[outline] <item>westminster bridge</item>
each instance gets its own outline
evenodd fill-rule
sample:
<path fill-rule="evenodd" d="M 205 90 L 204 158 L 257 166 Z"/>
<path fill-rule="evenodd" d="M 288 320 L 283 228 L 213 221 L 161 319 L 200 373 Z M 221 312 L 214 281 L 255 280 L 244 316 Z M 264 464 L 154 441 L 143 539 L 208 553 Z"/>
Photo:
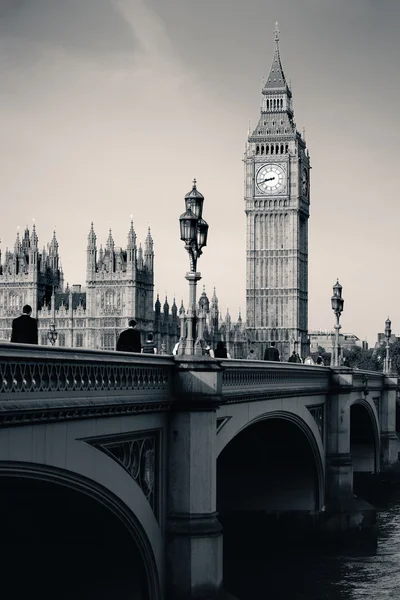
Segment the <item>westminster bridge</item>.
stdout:
<path fill-rule="evenodd" d="M 234 524 L 255 516 L 287 514 L 313 517 L 320 530 L 328 535 L 345 535 L 371 527 L 374 508 L 353 494 L 353 475 L 383 471 L 398 461 L 398 437 L 396 432 L 397 378 L 379 373 L 287 363 L 146 355 L 20 345 L 0 344 L 0 489 L 2 524 L 1 540 L 4 578 L 12 582 L 15 599 L 36 592 L 43 598 L 104 598 L 161 600 L 223 597 L 223 535 L 235 535 Z"/>

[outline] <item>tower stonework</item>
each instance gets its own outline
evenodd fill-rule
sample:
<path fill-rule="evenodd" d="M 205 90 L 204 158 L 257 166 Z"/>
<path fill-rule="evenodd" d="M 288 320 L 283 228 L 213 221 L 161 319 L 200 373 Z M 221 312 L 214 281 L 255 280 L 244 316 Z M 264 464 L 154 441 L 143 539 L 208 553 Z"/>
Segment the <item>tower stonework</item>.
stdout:
<path fill-rule="evenodd" d="M 29 304 L 32 308 L 32 314 L 35 318 L 40 314 L 43 308 L 51 304 L 52 293 L 61 293 L 63 289 L 63 274 L 60 263 L 58 243 L 54 232 L 51 242 L 40 253 L 38 243 L 38 239 L 35 224 L 30 232 L 27 226 L 21 238 L 18 231 L 13 251 L 6 250 L 3 264 L 0 256 L 0 339 L 9 340 L 11 335 L 12 320 L 21 314 L 24 305 Z"/>
<path fill-rule="evenodd" d="M 137 248 L 135 232 L 131 221 L 126 250 L 116 247 L 110 229 L 105 249 L 97 250 L 96 237 L 92 224 L 88 235 L 87 258 L 86 304 L 87 329 L 85 345 L 92 348 L 115 349 L 119 332 L 126 327 L 129 319 L 134 317 L 137 322 L 137 328 L 142 331 L 152 330 L 153 326 L 154 254 L 152 237 L 149 228 L 145 242 L 144 253 L 141 247 Z"/>
<path fill-rule="evenodd" d="M 308 226 L 310 195 L 310 161 L 304 138 L 297 130 L 294 118 L 291 89 L 286 81 L 281 62 L 279 48 L 279 32 L 276 26 L 274 55 L 271 70 L 262 90 L 261 114 L 257 125 L 253 132 L 249 130 L 244 159 L 245 168 L 244 193 L 246 220 L 246 321 L 247 333 L 259 358 L 263 358 L 265 347 L 274 340 L 283 360 L 287 360 L 292 349 L 296 349 L 303 358 L 307 351 L 308 309 Z"/>

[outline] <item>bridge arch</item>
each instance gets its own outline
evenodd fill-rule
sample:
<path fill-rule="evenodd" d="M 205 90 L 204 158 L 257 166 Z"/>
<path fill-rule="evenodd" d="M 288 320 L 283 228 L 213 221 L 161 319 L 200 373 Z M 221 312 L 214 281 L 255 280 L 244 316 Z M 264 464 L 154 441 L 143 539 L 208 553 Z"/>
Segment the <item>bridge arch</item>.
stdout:
<path fill-rule="evenodd" d="M 51 597 L 66 598 L 104 599 L 114 595 L 125 599 L 160 600 L 159 580 L 155 559 L 148 539 L 138 519 L 126 505 L 109 490 L 90 479 L 74 473 L 45 465 L 22 462 L 2 461 L 0 465 L 1 511 L 8 516 L 8 526 L 2 527 L 2 542 L 11 556 L 10 569 L 14 568 L 12 561 L 18 556 L 18 566 L 28 578 L 43 568 L 47 574 L 44 579 L 37 578 L 38 593 L 43 598 Z M 64 580 L 59 590 L 54 576 Z M 35 583 L 28 581 L 29 593 L 35 588 Z M 16 542 L 18 550 L 15 554 L 10 548 Z M 29 569 L 24 569 L 24 557 L 27 562 Z M 24 551 L 31 555 L 25 557 Z M 36 554 L 39 558 L 36 564 Z"/>
<path fill-rule="evenodd" d="M 91 497 L 94 503 L 101 506 L 118 521 L 122 520 L 126 529 L 142 549 L 145 560 L 146 577 L 153 582 L 150 591 L 150 599 L 158 600 L 164 585 L 164 543 L 160 526 L 154 513 L 144 494 L 127 470 L 110 456 L 84 440 L 97 432 L 93 421 L 87 420 L 79 423 L 51 423 L 36 425 L 32 427 L 18 427 L 5 429 L 0 438 L 0 456 L 8 457 L 6 461 L 0 461 L 0 477 L 14 477 L 13 472 L 19 476 L 54 485 L 58 484 L 77 493 Z M 119 432 L 130 425 L 127 419 L 123 422 L 117 419 L 114 426 Z M 108 430 L 113 433 L 112 424 L 108 423 Z"/>
<path fill-rule="evenodd" d="M 237 430 L 236 435 L 230 437 L 229 442 L 220 449 L 217 461 L 217 509 L 222 513 L 234 510 L 264 512 L 294 511 L 317 512 L 322 508 L 324 501 L 324 472 L 321 448 L 322 442 L 318 429 L 311 415 L 310 418 L 316 428 L 310 426 L 300 415 L 281 410 L 276 410 L 258 416 L 250 420 Z"/>
<path fill-rule="evenodd" d="M 380 437 L 378 416 L 376 407 L 373 401 L 367 398 L 360 398 L 351 403 L 350 410 L 350 449 L 353 465 L 353 473 L 372 473 L 379 472 L 380 468 Z"/>

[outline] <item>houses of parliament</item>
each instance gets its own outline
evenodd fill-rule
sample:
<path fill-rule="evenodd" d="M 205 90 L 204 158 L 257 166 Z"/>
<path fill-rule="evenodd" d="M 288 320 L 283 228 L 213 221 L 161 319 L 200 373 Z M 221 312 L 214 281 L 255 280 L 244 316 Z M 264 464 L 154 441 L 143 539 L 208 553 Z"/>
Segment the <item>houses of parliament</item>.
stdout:
<path fill-rule="evenodd" d="M 308 225 L 310 198 L 310 159 L 304 138 L 297 130 L 294 118 L 292 92 L 286 80 L 280 57 L 279 32 L 276 26 L 272 66 L 262 89 L 260 114 L 255 129 L 249 131 L 244 154 L 244 206 L 246 218 L 246 322 L 232 323 L 229 313 L 222 321 L 215 291 L 210 302 L 204 290 L 199 299 L 199 306 L 205 314 L 205 340 L 212 346 L 222 338 L 232 357 L 245 358 L 251 345 L 255 358 L 261 358 L 268 343 L 275 342 L 284 361 L 295 347 L 305 356 L 308 340 Z M 158 296 L 154 304 L 154 257 L 153 240 L 149 229 L 143 248 L 138 244 L 132 221 L 124 248 L 116 246 L 110 231 L 104 247 L 98 245 L 93 223 L 88 234 L 85 287 L 64 285 L 64 277 L 60 264 L 59 250 L 55 232 L 49 244 L 40 252 L 35 226 L 16 239 L 13 251 L 6 251 L 4 261 L 0 258 L 0 338 L 10 340 L 12 318 L 20 314 L 23 304 L 30 304 L 39 324 L 39 343 L 46 344 L 50 325 L 54 322 L 57 335 L 57 346 L 114 350 L 119 332 L 127 326 L 128 319 L 135 318 L 144 342 L 145 332 L 153 331 L 159 351 L 170 353 L 180 334 L 180 313 L 174 299 L 171 308 L 166 298 L 162 308 Z"/>
<path fill-rule="evenodd" d="M 38 318 L 39 343 L 43 345 L 49 344 L 48 333 L 53 323 L 57 333 L 56 346 L 115 350 L 119 333 L 126 328 L 129 319 L 134 318 L 145 342 L 146 332 L 153 332 L 158 350 L 169 354 L 180 337 L 180 322 L 178 308 L 174 299 L 171 308 L 166 297 L 162 307 L 158 295 L 154 304 L 154 257 L 153 240 L 149 228 L 143 248 L 137 245 L 135 229 L 131 220 L 125 248 L 117 247 L 110 230 L 105 246 L 98 247 L 96 234 L 92 222 L 88 236 L 86 264 L 86 286 L 64 284 L 64 275 L 62 271 L 58 244 L 55 232 L 49 244 L 40 251 L 35 224 L 30 232 L 27 227 L 21 239 L 18 231 L 13 251 L 6 250 L 3 263 L 0 256 L 0 339 L 10 340 L 12 319 L 20 315 L 25 304 L 32 305 L 34 317 Z M 232 346 L 243 346 L 244 332 L 240 318 L 238 324 L 232 325 L 229 315 L 222 322 L 215 290 L 210 302 L 204 290 L 199 299 L 199 306 L 206 315 L 205 339 L 212 345 L 222 338 L 229 341 Z"/>

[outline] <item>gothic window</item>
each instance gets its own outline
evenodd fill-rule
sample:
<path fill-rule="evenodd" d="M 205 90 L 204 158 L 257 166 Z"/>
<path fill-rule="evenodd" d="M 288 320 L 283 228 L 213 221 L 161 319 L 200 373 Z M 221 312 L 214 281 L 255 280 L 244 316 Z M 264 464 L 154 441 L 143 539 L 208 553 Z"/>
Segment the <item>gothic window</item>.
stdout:
<path fill-rule="evenodd" d="M 267 129 L 266 132 L 267 136 L 269 133 L 269 129 Z"/>
<path fill-rule="evenodd" d="M 269 152 L 269 145 L 266 145 L 265 149 L 265 153 L 268 154 Z"/>
<path fill-rule="evenodd" d="M 264 120 L 263 125 L 266 126 L 267 122 L 265 121 Z"/>
<path fill-rule="evenodd" d="M 269 110 L 270 106 L 269 105 L 269 101 L 267 98 L 267 110 Z"/>
<path fill-rule="evenodd" d="M 47 334 L 41 334 L 41 345 L 47 345 Z"/>
<path fill-rule="evenodd" d="M 258 155 L 260 152 L 260 148 L 258 144 L 256 147 L 256 154 Z"/>
<path fill-rule="evenodd" d="M 280 123 L 282 125 L 283 125 L 283 121 L 281 118 Z"/>
<path fill-rule="evenodd" d="M 280 153 L 279 152 L 279 146 L 280 145 L 276 144 L 275 151 L 276 154 Z"/>
<path fill-rule="evenodd" d="M 271 145 L 271 154 L 274 154 L 274 145 Z"/>
<path fill-rule="evenodd" d="M 282 100 L 281 98 L 280 103 L 281 108 L 283 108 L 283 98 Z"/>
<path fill-rule="evenodd" d="M 275 121 L 273 119 L 272 123 L 273 127 L 275 125 Z"/>
<path fill-rule="evenodd" d="M 285 153 L 284 152 L 284 147 L 282 143 L 281 148 L 281 154 Z"/>
<path fill-rule="evenodd" d="M 115 304 L 115 291 L 113 290 L 107 290 L 105 296 L 105 306 L 106 310 L 109 310 L 113 308 Z"/>
<path fill-rule="evenodd" d="M 286 144 L 285 147 L 285 152 L 288 153 L 288 144 Z"/>
<path fill-rule="evenodd" d="M 76 342 L 76 347 L 83 347 L 83 333 L 77 333 L 76 336 L 75 340 Z"/>
<path fill-rule="evenodd" d="M 58 340 L 58 344 L 59 346 L 64 347 L 66 345 L 65 341 L 66 343 L 65 333 L 59 333 Z"/>

